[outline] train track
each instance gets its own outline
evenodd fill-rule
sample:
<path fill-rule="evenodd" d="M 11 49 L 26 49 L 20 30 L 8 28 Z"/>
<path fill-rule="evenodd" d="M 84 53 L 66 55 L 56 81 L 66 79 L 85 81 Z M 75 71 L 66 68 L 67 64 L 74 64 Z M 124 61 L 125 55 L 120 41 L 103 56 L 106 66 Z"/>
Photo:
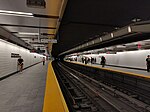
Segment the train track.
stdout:
<path fill-rule="evenodd" d="M 63 79 L 67 80 L 66 86 L 67 84 L 71 92 L 70 93 L 73 104 L 74 109 L 75 111 L 88 112 L 149 112 L 148 110 L 142 102 L 136 101 L 133 102 L 133 99 L 125 94 L 114 91 L 113 88 L 111 88 L 106 85 L 102 84 L 99 82 L 85 75 L 66 66 L 61 63 L 57 64 L 57 72 L 59 69 L 59 77 Z M 135 102 L 137 103 L 139 104 L 135 104 Z M 72 90 L 70 89 L 71 87 L 72 89 Z M 80 102 L 80 103 L 78 102 L 79 100 Z"/>
<path fill-rule="evenodd" d="M 108 71 L 109 70 L 98 69 L 91 67 L 83 66 L 75 64 L 68 63 L 64 63 L 66 66 L 66 64 L 70 66 L 72 68 L 98 81 L 99 82 L 101 82 L 106 85 L 110 86 L 114 88 L 114 91 L 120 91 L 128 95 L 129 96 L 134 97 L 134 98 L 143 102 L 147 104 L 148 105 L 150 105 L 150 80 L 148 79 L 137 77 L 131 75 L 114 72 Z M 148 107 L 150 106 L 145 106 Z"/>

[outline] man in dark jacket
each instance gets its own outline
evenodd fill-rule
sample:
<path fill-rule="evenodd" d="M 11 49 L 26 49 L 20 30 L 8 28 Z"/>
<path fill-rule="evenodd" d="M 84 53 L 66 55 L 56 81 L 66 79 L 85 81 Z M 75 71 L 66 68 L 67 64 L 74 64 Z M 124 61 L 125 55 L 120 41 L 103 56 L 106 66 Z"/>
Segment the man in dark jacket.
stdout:
<path fill-rule="evenodd" d="M 150 55 L 148 55 L 146 59 L 147 68 L 147 72 L 150 72 Z"/>
<path fill-rule="evenodd" d="M 106 62 L 106 60 L 104 56 L 102 56 L 101 59 L 101 63 L 102 67 L 104 67 Z"/>

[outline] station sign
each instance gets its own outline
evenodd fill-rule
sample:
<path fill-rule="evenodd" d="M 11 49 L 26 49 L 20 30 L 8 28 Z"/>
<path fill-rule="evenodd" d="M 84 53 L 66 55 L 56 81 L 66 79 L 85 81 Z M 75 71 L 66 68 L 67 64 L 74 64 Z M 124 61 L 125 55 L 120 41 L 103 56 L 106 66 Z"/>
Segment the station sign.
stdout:
<path fill-rule="evenodd" d="M 27 0 L 27 5 L 28 7 L 39 8 L 46 8 L 46 4 L 45 0 Z"/>
<path fill-rule="evenodd" d="M 15 53 L 11 53 L 11 58 L 19 58 L 20 56 L 20 55 Z"/>
<path fill-rule="evenodd" d="M 55 39 L 41 39 L 41 43 L 57 43 L 57 40 Z"/>

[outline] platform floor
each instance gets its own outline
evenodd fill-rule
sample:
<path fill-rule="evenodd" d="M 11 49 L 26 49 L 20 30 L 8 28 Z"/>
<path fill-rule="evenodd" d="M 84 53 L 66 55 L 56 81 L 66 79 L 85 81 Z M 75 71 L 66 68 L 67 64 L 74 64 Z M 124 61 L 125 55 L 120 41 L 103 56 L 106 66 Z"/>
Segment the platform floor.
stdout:
<path fill-rule="evenodd" d="M 148 72 L 145 70 L 140 70 L 127 68 L 116 67 L 110 66 L 106 66 L 103 68 L 107 68 L 115 70 L 127 72 L 132 73 L 136 74 L 134 73 L 139 74 L 145 76 L 150 76 L 150 72 Z M 96 64 L 92 64 L 92 65 L 101 67 L 101 65 Z"/>
<path fill-rule="evenodd" d="M 52 62 L 50 62 L 48 67 L 47 78 L 46 84 L 45 95 L 44 101 L 43 112 L 69 112 L 67 105 L 64 98 L 58 82 L 54 71 L 52 66 Z"/>
<path fill-rule="evenodd" d="M 43 67 L 42 63 L 36 65 L 24 70 L 22 73 L 18 73 L 1 81 L 0 82 L 0 112 L 42 112 L 44 100 L 45 90 L 46 81 L 47 73 L 48 61 Z"/>
<path fill-rule="evenodd" d="M 150 72 L 148 72 L 145 70 L 141 70 L 126 68 L 116 67 L 110 66 L 106 66 L 102 68 L 106 69 L 104 68 L 108 69 L 113 70 L 120 72 L 122 72 L 135 75 L 138 76 L 145 77 L 146 78 L 150 78 Z M 77 63 L 85 65 L 93 66 L 101 68 L 103 67 L 99 64 L 90 64 L 92 63 L 85 64 L 81 63 L 83 62 L 72 61 L 70 62 Z"/>

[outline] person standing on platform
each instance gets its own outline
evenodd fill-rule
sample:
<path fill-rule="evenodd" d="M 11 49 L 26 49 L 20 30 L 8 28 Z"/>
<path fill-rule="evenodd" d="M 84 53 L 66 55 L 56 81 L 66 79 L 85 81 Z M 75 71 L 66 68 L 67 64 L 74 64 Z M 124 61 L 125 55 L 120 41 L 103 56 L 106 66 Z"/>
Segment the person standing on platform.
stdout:
<path fill-rule="evenodd" d="M 94 58 L 94 63 L 96 63 L 96 58 Z"/>
<path fill-rule="evenodd" d="M 21 57 L 21 55 L 18 60 L 18 66 L 19 72 L 22 72 L 23 68 L 23 61 L 24 61 Z"/>
<path fill-rule="evenodd" d="M 146 59 L 147 68 L 147 72 L 150 72 L 150 55 L 148 55 Z"/>
<path fill-rule="evenodd" d="M 104 67 L 106 62 L 106 60 L 104 56 L 102 56 L 101 59 L 101 63 L 102 67 Z"/>
<path fill-rule="evenodd" d="M 43 57 L 43 61 L 42 59 L 43 62 L 43 65 L 45 65 L 45 57 Z"/>

